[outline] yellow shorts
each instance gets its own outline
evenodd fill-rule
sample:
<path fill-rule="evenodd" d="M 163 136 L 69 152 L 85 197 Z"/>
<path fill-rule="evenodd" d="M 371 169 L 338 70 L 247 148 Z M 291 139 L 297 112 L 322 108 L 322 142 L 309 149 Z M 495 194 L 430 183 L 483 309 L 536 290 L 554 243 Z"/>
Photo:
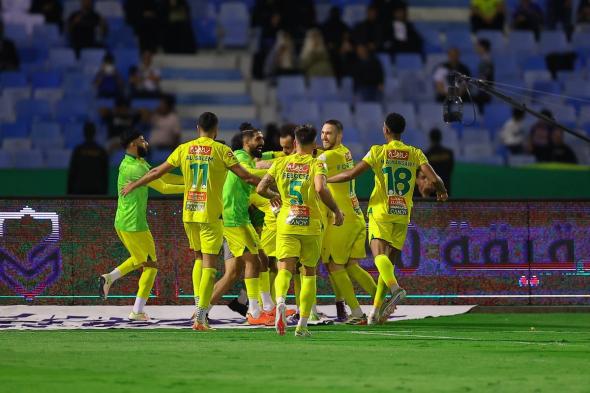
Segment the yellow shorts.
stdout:
<path fill-rule="evenodd" d="M 328 225 L 327 229 L 324 234 L 322 245 L 322 263 L 328 263 L 331 259 L 337 264 L 346 264 L 349 259 L 362 259 L 366 257 L 366 250 L 365 246 L 366 240 L 366 224 L 357 222 L 336 226 L 332 224 Z"/>
<path fill-rule="evenodd" d="M 276 236 L 276 259 L 281 260 L 288 258 L 299 258 L 299 262 L 304 266 L 313 267 L 317 266 L 321 253 L 321 235 L 312 235 L 284 234 L 278 233 Z"/>
<path fill-rule="evenodd" d="M 258 255 L 259 241 L 258 236 L 252 224 L 238 227 L 223 227 L 223 235 L 227 242 L 230 252 L 235 257 L 241 257 L 247 249 L 253 255 Z"/>
<path fill-rule="evenodd" d="M 223 243 L 223 224 L 221 220 L 213 223 L 184 222 L 184 226 L 189 242 L 190 248 L 194 251 L 201 251 L 202 253 L 215 255 L 219 254 Z"/>
<path fill-rule="evenodd" d="M 128 232 L 117 229 L 116 232 L 122 242 L 134 260 L 133 265 L 139 265 L 148 261 L 148 257 L 152 261 L 156 261 L 155 244 L 150 230 L 138 232 Z"/>
<path fill-rule="evenodd" d="M 270 257 L 276 257 L 276 229 L 277 231 L 276 225 L 273 226 L 264 226 L 261 235 L 260 246 L 266 255 Z"/>
<path fill-rule="evenodd" d="M 408 225 L 406 224 L 390 222 L 378 222 L 373 219 L 372 215 L 369 215 L 369 241 L 376 239 L 380 239 L 384 240 L 392 246 L 392 247 L 401 251 L 404 245 L 408 229 Z"/>

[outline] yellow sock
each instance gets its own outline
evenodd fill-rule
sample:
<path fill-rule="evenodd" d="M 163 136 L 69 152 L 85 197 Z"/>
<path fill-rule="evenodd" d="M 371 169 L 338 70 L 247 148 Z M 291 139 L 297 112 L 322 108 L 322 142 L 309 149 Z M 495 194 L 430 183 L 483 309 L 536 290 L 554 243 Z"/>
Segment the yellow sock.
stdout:
<path fill-rule="evenodd" d="M 386 294 L 387 286 L 383 280 L 382 281 L 381 276 L 379 276 L 378 281 L 376 292 L 374 299 L 374 303 L 373 304 L 375 308 L 379 308 L 382 304 L 385 298 Z"/>
<path fill-rule="evenodd" d="M 353 286 L 351 281 L 348 275 L 346 270 L 341 270 L 330 273 L 330 276 L 338 287 L 339 287 L 345 300 L 349 307 L 353 310 L 360 307 L 359 303 L 355 295 Z"/>
<path fill-rule="evenodd" d="M 274 285 L 277 274 L 273 271 L 270 271 L 269 274 L 269 281 L 271 296 L 272 299 L 276 299 L 276 296 L 275 285 Z"/>
<path fill-rule="evenodd" d="M 121 264 L 115 269 L 118 269 L 121 273 L 121 277 L 124 276 L 140 267 L 140 265 L 135 265 L 134 263 L 136 262 L 134 258 L 130 257 Z"/>
<path fill-rule="evenodd" d="M 300 302 L 301 282 L 301 276 L 299 272 L 297 272 L 294 277 L 294 287 L 295 301 L 298 308 L 300 307 Z"/>
<path fill-rule="evenodd" d="M 309 318 L 313 304 L 315 303 L 316 295 L 316 275 L 312 276 L 301 276 L 301 283 L 300 316 L 303 318 Z"/>
<path fill-rule="evenodd" d="M 371 297 L 375 297 L 377 286 L 373 278 L 370 273 L 369 273 L 358 264 L 352 264 L 346 269 L 350 278 L 355 280 Z"/>
<path fill-rule="evenodd" d="M 246 278 L 244 281 L 245 283 L 247 295 L 249 301 L 255 300 L 258 301 L 258 299 L 260 292 L 259 282 L 259 278 Z"/>
<path fill-rule="evenodd" d="M 268 270 L 266 271 L 260 272 L 259 277 L 259 282 L 260 292 L 270 292 L 270 275 Z"/>
<path fill-rule="evenodd" d="M 397 279 L 395 278 L 394 271 L 394 267 L 389 258 L 385 255 L 377 255 L 375 258 L 375 264 L 380 274 L 381 279 L 382 279 L 390 290 L 393 287 L 398 285 Z"/>
<path fill-rule="evenodd" d="M 195 303 L 198 303 L 200 286 L 202 271 L 202 260 L 200 259 L 195 259 L 193 268 L 192 273 L 193 291 L 193 295 L 195 299 Z"/>
<path fill-rule="evenodd" d="M 201 278 L 199 292 L 199 300 L 198 307 L 202 309 L 209 307 L 212 294 L 215 282 L 215 278 L 217 271 L 215 268 L 203 268 Z"/>
<path fill-rule="evenodd" d="M 336 301 L 340 301 L 345 300 L 341 288 L 339 288 L 337 281 L 336 283 L 331 273 L 327 276 L 329 276 L 330 282 L 334 292 L 335 298 Z"/>
<path fill-rule="evenodd" d="M 286 297 L 290 284 L 292 276 L 291 272 L 285 269 L 279 269 L 278 273 L 275 280 L 275 284 L 276 298 L 277 304 L 282 298 L 283 302 Z"/>
<path fill-rule="evenodd" d="M 137 297 L 144 299 L 148 299 L 152 288 L 154 284 L 158 269 L 151 267 L 145 267 L 139 279 Z"/>

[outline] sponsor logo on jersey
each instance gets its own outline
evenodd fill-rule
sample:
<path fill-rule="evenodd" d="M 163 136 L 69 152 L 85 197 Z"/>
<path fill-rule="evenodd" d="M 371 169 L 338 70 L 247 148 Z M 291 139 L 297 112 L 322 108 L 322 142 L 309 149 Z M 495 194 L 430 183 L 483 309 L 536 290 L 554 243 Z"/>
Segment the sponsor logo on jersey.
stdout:
<path fill-rule="evenodd" d="M 286 168 L 286 172 L 299 173 L 309 173 L 309 166 L 308 164 L 290 163 L 289 163 Z"/>
<path fill-rule="evenodd" d="M 387 159 L 392 160 L 408 160 L 409 158 L 409 151 L 399 150 L 387 150 Z"/>
<path fill-rule="evenodd" d="M 189 154 L 194 155 L 203 155 L 210 156 L 212 151 L 212 147 L 210 146 L 193 145 L 189 147 Z"/>

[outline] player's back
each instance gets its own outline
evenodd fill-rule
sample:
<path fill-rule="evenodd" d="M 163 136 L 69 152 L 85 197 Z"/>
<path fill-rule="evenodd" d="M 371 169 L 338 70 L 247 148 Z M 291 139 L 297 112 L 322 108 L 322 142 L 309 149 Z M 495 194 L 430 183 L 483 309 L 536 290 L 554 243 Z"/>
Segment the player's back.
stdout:
<path fill-rule="evenodd" d="M 372 146 L 363 160 L 371 166 L 375 174 L 375 187 L 370 197 L 368 213 L 373 215 L 377 221 L 408 223 L 410 218 L 410 214 L 413 203 L 412 198 L 416 177 L 416 171 L 419 166 L 428 162 L 423 152 L 418 148 L 405 144 L 401 141 L 394 140 L 386 144 Z"/>
<path fill-rule="evenodd" d="M 277 219 L 278 232 L 283 233 L 314 235 L 319 235 L 321 231 L 321 213 L 319 196 L 315 189 L 314 177 L 319 174 L 325 175 L 325 167 L 323 163 L 310 155 L 294 154 L 289 156 L 276 159 L 268 173 L 275 179 L 282 201 L 281 209 Z"/>
<path fill-rule="evenodd" d="M 177 147 L 167 160 L 172 166 L 180 167 L 184 179 L 185 189 L 183 203 L 183 222 L 212 222 L 221 219 L 223 209 L 222 192 L 228 168 L 238 163 L 230 148 L 208 137 L 200 137 Z"/>

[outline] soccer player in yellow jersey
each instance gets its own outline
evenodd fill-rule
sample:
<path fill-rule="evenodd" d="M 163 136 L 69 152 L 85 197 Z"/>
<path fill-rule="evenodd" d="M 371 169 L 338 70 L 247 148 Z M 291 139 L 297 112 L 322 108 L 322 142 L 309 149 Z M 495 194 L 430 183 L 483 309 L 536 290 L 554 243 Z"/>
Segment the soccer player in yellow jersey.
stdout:
<path fill-rule="evenodd" d="M 106 300 L 111 286 L 116 280 L 137 269 L 144 268 L 139 280 L 139 287 L 133 309 L 129 316 L 130 320 L 146 321 L 150 319 L 143 310 L 153 286 L 157 272 L 157 261 L 154 241 L 148 226 L 146 214 L 148 195 L 148 186 L 164 194 L 181 194 L 184 190 L 182 177 L 168 174 L 166 180 L 158 179 L 138 189 L 124 197 L 119 195 L 115 220 L 115 227 L 117 234 L 130 254 L 130 257 L 111 272 L 100 276 L 99 281 L 99 291 L 102 298 Z M 121 140 L 126 153 L 119 167 L 117 186 L 119 191 L 129 182 L 139 179 L 150 170 L 150 165 L 143 159 L 147 154 L 149 144 L 139 132 L 135 130 L 128 130 L 123 133 Z"/>
<path fill-rule="evenodd" d="M 221 249 L 223 238 L 222 213 L 223 209 L 222 196 L 223 187 L 228 169 L 253 186 L 259 183 L 260 178 L 251 174 L 239 164 L 230 148 L 214 140 L 217 135 L 219 122 L 217 116 L 210 112 L 205 112 L 199 117 L 197 129 L 199 134 L 198 138 L 178 146 L 163 164 L 151 170 L 140 179 L 126 186 L 120 194 L 125 195 L 137 188 L 162 176 L 177 166 L 181 168 L 185 186 L 183 202 L 183 220 L 190 246 L 195 252 L 196 259 L 193 271 L 193 287 L 198 296 L 196 315 L 193 329 L 201 331 L 211 330 L 206 321 L 206 313 L 208 309 L 214 285 L 218 255 Z"/>
<path fill-rule="evenodd" d="M 387 144 L 372 146 L 366 156 L 353 168 L 328 178 L 329 183 L 337 183 L 350 181 L 371 168 L 375 175 L 375 187 L 370 198 L 368 212 L 370 246 L 379 275 L 379 281 L 373 309 L 369 318 L 369 324 L 382 323 L 386 321 L 400 301 L 405 297 L 406 293 L 399 285 L 395 276 L 392 261 L 399 261 L 405 240 L 411 213 L 413 191 L 416 179 L 415 174 L 419 167 L 436 189 L 437 200 L 445 201 L 448 197 L 444 183 L 431 167 L 422 151 L 401 141 L 401 136 L 405 129 L 405 119 L 397 113 L 392 113 L 387 116 L 383 128 L 383 133 Z M 391 294 L 390 298 L 384 301 L 385 289 Z"/>
<path fill-rule="evenodd" d="M 281 209 L 277 219 L 277 246 L 278 272 L 275 282 L 277 308 L 275 326 L 279 335 L 284 335 L 286 327 L 286 309 L 285 300 L 292 276 L 299 261 L 303 266 L 303 274 L 301 288 L 300 310 L 301 316 L 294 334 L 299 337 L 308 337 L 310 334 L 307 328 L 307 323 L 316 294 L 316 268 L 321 252 L 321 217 L 320 200 L 329 207 L 334 214 L 335 225 L 342 225 L 343 216 L 327 187 L 325 166 L 322 162 L 312 157 L 317 132 L 313 126 L 305 125 L 295 128 L 296 149 L 295 154 L 275 160 L 267 173 L 257 187 L 257 193 L 270 199 L 277 198 L 277 193 L 269 189 L 276 184 L 281 200 Z"/>
<path fill-rule="evenodd" d="M 322 261 L 326 263 L 335 288 L 335 292 L 339 293 L 350 307 L 352 314 L 345 322 L 349 324 L 360 325 L 367 325 L 367 317 L 362 311 L 355 295 L 351 278 L 353 278 L 373 297 L 376 291 L 376 284 L 371 275 L 358 264 L 359 260 L 366 257 L 365 247 L 366 237 L 366 222 L 355 192 L 355 180 L 342 183 L 332 183 L 327 185 L 345 216 L 343 226 L 335 226 L 328 219 L 322 246 Z M 319 157 L 326 165 L 328 178 L 353 167 L 354 163 L 351 152 L 342 144 L 343 134 L 343 127 L 341 122 L 337 120 L 327 120 L 322 127 L 321 140 L 325 151 Z M 340 319 L 346 314 L 344 303 L 337 300 L 337 314 Z"/>

